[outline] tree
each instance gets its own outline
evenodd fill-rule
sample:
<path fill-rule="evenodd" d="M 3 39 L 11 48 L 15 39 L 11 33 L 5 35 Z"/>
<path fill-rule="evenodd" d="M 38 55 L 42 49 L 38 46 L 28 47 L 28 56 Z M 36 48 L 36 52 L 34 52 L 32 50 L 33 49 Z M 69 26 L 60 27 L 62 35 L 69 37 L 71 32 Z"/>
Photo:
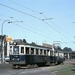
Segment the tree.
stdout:
<path fill-rule="evenodd" d="M 74 51 L 70 48 L 66 47 L 62 50 L 64 51 L 68 51 L 70 52 Z"/>

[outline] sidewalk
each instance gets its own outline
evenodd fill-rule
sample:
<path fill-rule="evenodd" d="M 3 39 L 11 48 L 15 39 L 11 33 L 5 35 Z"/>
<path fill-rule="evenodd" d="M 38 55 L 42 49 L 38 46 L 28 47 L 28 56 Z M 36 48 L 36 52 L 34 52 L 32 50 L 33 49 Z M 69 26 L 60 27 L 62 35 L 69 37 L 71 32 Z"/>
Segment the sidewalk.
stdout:
<path fill-rule="evenodd" d="M 75 59 L 70 59 L 72 60 L 66 60 L 65 59 L 64 64 L 75 64 Z"/>

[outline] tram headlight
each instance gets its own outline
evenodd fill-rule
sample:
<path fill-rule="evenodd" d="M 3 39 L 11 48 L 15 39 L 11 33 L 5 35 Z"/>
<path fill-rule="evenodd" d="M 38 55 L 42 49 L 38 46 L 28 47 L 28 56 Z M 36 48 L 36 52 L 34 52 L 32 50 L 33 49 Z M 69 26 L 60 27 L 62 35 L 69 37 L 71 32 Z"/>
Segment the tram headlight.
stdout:
<path fill-rule="evenodd" d="M 19 60 L 17 61 L 21 60 L 19 58 L 15 59 L 14 58 L 11 60 L 15 61 L 13 60 Z"/>
<path fill-rule="evenodd" d="M 13 58 L 12 60 L 14 61 L 16 59 Z"/>
<path fill-rule="evenodd" d="M 14 42 L 15 47 L 17 44 L 17 42 Z"/>
<path fill-rule="evenodd" d="M 17 60 L 19 61 L 19 57 Z"/>

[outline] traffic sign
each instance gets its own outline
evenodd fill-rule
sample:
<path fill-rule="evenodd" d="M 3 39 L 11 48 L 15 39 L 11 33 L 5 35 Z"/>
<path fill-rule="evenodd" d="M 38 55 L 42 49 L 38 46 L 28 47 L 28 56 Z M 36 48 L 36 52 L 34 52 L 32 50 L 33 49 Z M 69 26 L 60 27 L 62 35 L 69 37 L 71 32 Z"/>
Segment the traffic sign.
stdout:
<path fill-rule="evenodd" d="M 13 41 L 12 40 L 12 37 L 8 36 L 7 38 L 6 36 L 6 41 L 9 42 Z"/>

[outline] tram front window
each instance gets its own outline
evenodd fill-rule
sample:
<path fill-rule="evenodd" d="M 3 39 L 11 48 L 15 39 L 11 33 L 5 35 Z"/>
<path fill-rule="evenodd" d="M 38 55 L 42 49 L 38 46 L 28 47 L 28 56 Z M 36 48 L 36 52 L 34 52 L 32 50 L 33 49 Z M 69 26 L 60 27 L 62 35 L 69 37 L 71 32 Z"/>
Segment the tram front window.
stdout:
<path fill-rule="evenodd" d="M 13 50 L 13 54 L 19 54 L 19 46 L 14 46 Z"/>

